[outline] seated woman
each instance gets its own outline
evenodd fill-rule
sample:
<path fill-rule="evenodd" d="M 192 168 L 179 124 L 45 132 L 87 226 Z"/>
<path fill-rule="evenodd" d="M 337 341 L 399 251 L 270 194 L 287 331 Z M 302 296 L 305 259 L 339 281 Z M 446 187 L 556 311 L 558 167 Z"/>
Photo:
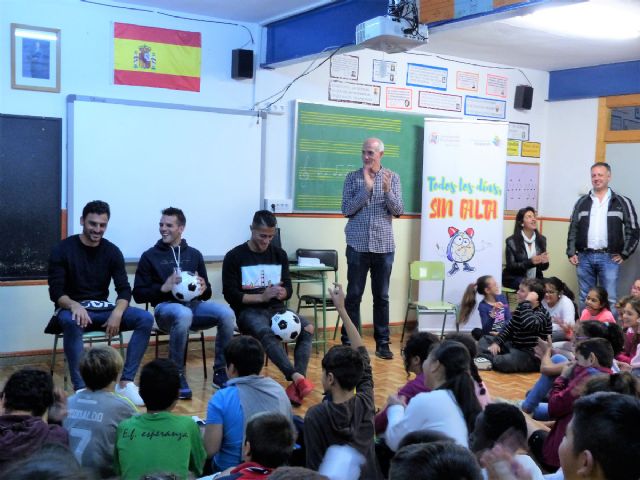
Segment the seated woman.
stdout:
<path fill-rule="evenodd" d="M 427 429 L 444 433 L 453 439 L 457 444 L 468 447 L 469 432 L 473 430 L 476 417 L 482 410 L 475 393 L 475 386 L 470 371 L 470 356 L 466 347 L 459 342 L 447 340 L 440 344 L 429 356 L 423 366 L 426 385 L 431 391 L 416 395 L 405 409 L 405 401 L 396 395 L 391 395 L 388 400 L 388 424 L 385 434 L 387 444 L 393 451 L 397 450 L 400 442 L 405 435 L 413 431 Z"/>
<path fill-rule="evenodd" d="M 573 293 L 562 280 L 556 277 L 551 277 L 544 280 L 545 290 L 545 296 L 542 302 L 543 306 L 547 309 L 552 320 L 552 339 L 554 342 L 568 340 L 575 325 L 576 317 L 575 297 Z"/>
<path fill-rule="evenodd" d="M 502 285 L 516 290 L 523 278 L 543 278 L 542 271 L 549 269 L 549 259 L 546 249 L 546 238 L 537 231 L 537 222 L 535 209 L 531 207 L 526 207 L 519 210 L 516 216 L 513 236 L 506 238 L 506 265 L 502 277 Z"/>

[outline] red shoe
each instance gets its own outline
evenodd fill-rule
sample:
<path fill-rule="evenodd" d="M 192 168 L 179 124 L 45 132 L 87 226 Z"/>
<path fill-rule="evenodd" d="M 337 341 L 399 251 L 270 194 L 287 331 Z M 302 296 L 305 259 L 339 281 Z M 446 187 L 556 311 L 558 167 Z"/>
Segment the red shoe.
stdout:
<path fill-rule="evenodd" d="M 285 392 L 290 401 L 292 405 L 296 406 L 300 406 L 302 402 L 302 398 L 300 396 L 296 387 L 296 384 L 292 382 L 285 390 Z"/>
<path fill-rule="evenodd" d="M 295 382 L 294 384 L 300 399 L 302 399 L 309 395 L 314 389 L 314 384 L 306 378 L 302 378 Z"/>

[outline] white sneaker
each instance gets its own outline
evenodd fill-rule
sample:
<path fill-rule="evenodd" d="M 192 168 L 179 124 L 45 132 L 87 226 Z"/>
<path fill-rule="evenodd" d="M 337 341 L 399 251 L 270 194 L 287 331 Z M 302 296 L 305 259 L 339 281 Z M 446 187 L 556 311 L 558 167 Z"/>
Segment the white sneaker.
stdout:
<path fill-rule="evenodd" d="M 490 360 L 483 357 L 478 357 L 474 359 L 474 362 L 478 370 L 483 371 L 491 370 L 492 368 L 492 363 Z"/>
<path fill-rule="evenodd" d="M 139 393 L 139 388 L 132 382 L 128 382 L 125 387 L 120 387 L 120 385 L 116 383 L 115 390 L 116 393 L 129 399 L 134 405 L 139 406 L 144 406 L 144 402 Z"/>

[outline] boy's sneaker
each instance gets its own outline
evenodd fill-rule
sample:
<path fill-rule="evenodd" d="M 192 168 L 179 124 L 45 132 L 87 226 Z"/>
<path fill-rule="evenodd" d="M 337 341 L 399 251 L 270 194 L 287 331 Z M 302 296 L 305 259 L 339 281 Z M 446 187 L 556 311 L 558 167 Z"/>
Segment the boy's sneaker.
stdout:
<path fill-rule="evenodd" d="M 221 389 L 227 386 L 228 377 L 225 369 L 219 369 L 214 372 L 212 387 L 215 389 Z"/>
<path fill-rule="evenodd" d="M 376 356 L 382 359 L 386 360 L 390 360 L 394 358 L 394 356 L 389 347 L 389 343 L 385 343 L 377 346 L 375 353 Z"/>
<path fill-rule="evenodd" d="M 186 378 L 184 374 L 180 374 L 180 385 L 179 394 L 178 398 L 182 400 L 188 400 L 192 398 L 192 391 L 189 386 L 187 382 Z"/>
<path fill-rule="evenodd" d="M 491 370 L 492 368 L 492 363 L 489 359 L 482 357 L 478 357 L 474 359 L 474 363 L 475 363 L 477 369 L 483 371 Z"/>
<path fill-rule="evenodd" d="M 292 405 L 297 407 L 302 404 L 302 399 L 299 394 L 298 389 L 295 382 L 291 382 L 291 383 L 285 390 L 285 392 L 290 401 Z"/>
<path fill-rule="evenodd" d="M 139 406 L 144 406 L 144 402 L 139 394 L 139 390 L 137 386 L 132 382 L 128 382 L 124 387 L 120 387 L 120 385 L 116 383 L 115 389 L 115 393 L 119 395 L 123 396 L 129 399 L 134 405 Z"/>
<path fill-rule="evenodd" d="M 302 400 L 312 392 L 314 388 L 314 384 L 306 378 L 303 378 L 294 383 L 296 389 L 299 397 Z"/>

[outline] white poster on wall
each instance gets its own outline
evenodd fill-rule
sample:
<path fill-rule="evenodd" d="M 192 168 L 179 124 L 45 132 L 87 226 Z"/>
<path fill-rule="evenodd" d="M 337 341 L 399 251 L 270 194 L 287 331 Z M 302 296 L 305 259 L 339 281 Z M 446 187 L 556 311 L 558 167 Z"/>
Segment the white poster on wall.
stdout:
<path fill-rule="evenodd" d="M 445 300 L 458 305 L 467 286 L 483 275 L 492 275 L 500 283 L 503 241 L 503 206 L 507 149 L 508 124 L 504 122 L 465 121 L 425 119 L 425 128 L 422 191 L 422 212 L 420 260 L 445 262 Z M 420 300 L 439 300 L 440 286 L 429 282 L 421 282 L 419 293 Z M 419 329 L 440 330 L 442 323 L 442 316 L 430 315 L 419 318 Z M 471 320 L 463 329 L 467 330 L 481 325 L 475 312 Z M 447 329 L 453 329 L 454 323 L 447 318 Z"/>

